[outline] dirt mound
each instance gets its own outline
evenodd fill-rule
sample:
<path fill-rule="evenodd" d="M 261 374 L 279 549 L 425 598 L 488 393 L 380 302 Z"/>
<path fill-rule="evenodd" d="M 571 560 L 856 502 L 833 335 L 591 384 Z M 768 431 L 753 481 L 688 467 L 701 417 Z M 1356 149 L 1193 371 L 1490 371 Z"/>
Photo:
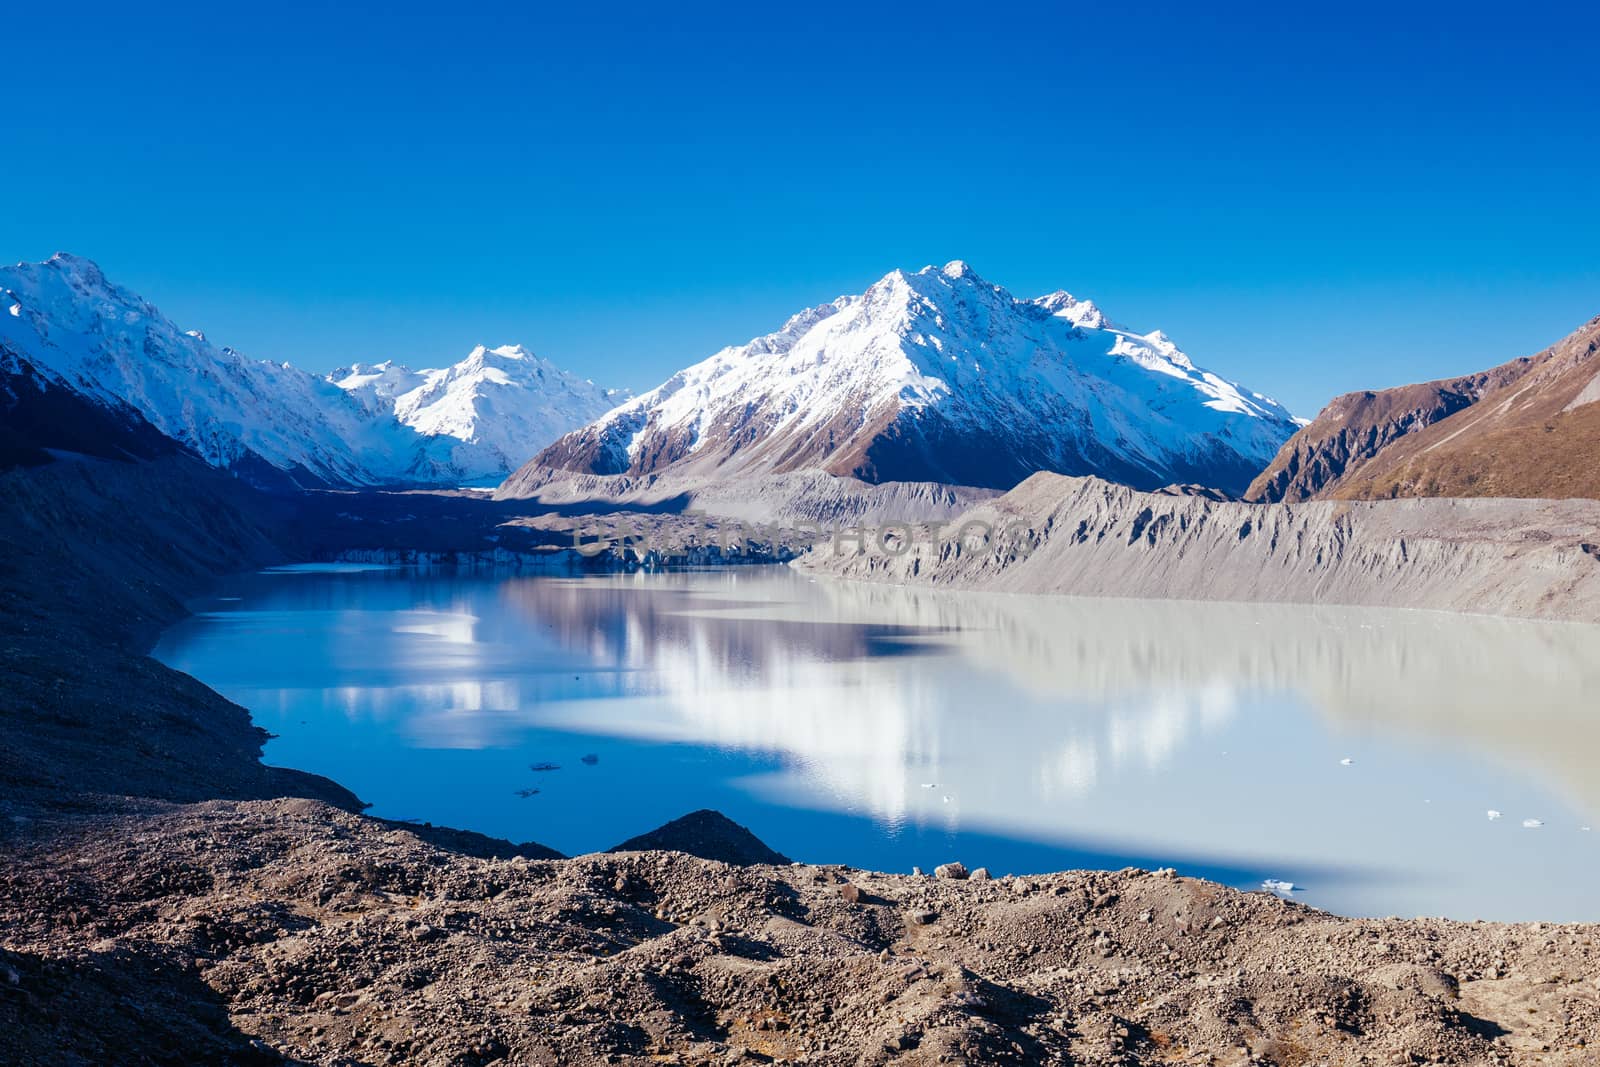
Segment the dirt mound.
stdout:
<path fill-rule="evenodd" d="M 634 837 L 611 849 L 611 853 L 654 850 L 683 852 L 700 858 L 720 861 L 739 866 L 788 864 L 792 861 L 768 847 L 746 828 L 715 811 L 703 809 L 676 819 L 651 832 Z"/>

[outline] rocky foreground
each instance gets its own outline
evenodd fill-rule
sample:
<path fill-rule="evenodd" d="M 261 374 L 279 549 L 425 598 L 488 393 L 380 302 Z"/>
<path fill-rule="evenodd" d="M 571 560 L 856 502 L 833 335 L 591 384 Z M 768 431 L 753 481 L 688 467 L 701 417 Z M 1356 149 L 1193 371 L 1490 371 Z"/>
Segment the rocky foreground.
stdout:
<path fill-rule="evenodd" d="M 1343 920 L 1262 894 L 1246 894 L 1164 872 L 1076 872 L 1024 878 L 891 876 L 826 865 L 740 866 L 668 851 L 610 853 L 564 860 L 476 859 L 431 846 L 411 832 L 310 800 L 136 806 L 91 816 L 5 813 L 0 898 L 0 1062 L 11 1064 L 201 1063 L 430 1064 L 1330 1063 L 1590 1064 L 1600 1026 L 1600 927 Z"/>

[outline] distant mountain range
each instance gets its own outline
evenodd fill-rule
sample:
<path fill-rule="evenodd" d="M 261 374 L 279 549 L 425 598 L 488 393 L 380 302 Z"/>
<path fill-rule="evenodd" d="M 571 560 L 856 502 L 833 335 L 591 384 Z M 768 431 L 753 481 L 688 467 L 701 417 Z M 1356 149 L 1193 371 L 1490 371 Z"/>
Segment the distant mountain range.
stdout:
<path fill-rule="evenodd" d="M 1146 489 L 1188 482 L 1240 493 L 1301 425 L 1277 402 L 1198 367 L 1162 332 L 1140 334 L 1115 325 L 1093 304 L 1060 291 L 1032 300 L 1018 299 L 959 262 L 911 273 L 894 271 L 860 294 L 799 312 L 776 332 L 716 354 L 548 446 L 519 478 L 550 468 L 595 475 L 673 474 L 705 480 L 814 469 L 873 482 L 927 481 L 1007 489 L 1039 470 L 1092 475 Z"/>
<path fill-rule="evenodd" d="M 1247 499 L 1261 502 L 1408 497 L 1600 498 L 1600 318 L 1596 318 L 1548 349 L 1477 374 L 1446 380 L 1340 396 L 1293 438 L 1246 492 Z"/>
<path fill-rule="evenodd" d="M 334 371 L 328 378 L 375 415 L 392 415 L 403 425 L 434 442 L 434 459 L 465 478 L 505 475 L 568 430 L 596 418 L 631 395 L 625 390 L 605 389 L 569 373 L 518 344 L 493 348 L 475 347 L 465 360 L 446 368 L 414 371 L 387 361 L 370 366 L 356 365 Z"/>
<path fill-rule="evenodd" d="M 1600 497 L 1600 317 L 1543 352 L 1463 377 L 1339 397 L 1308 425 L 1267 397 L 1198 367 L 1163 332 L 1135 333 L 1066 291 L 1020 300 L 960 262 L 887 275 L 864 292 L 802 311 L 773 333 L 719 352 L 636 398 L 577 377 L 520 346 L 476 347 L 458 364 L 419 371 L 388 361 L 317 376 L 285 363 L 252 359 L 179 327 L 85 259 L 61 253 L 47 261 L 0 268 L 0 463 L 43 462 L 54 452 L 145 458 L 176 446 L 258 485 L 312 487 L 501 482 L 502 497 L 586 491 L 628 496 L 716 486 L 734 495 L 754 477 L 821 492 L 827 478 L 1007 490 L 1038 471 L 1095 476 L 1142 490 L 1198 485 L 1257 502 L 1425 496 Z"/>
<path fill-rule="evenodd" d="M 476 349 L 462 362 L 443 369 L 412 372 L 391 364 L 347 369 L 333 381 L 282 363 L 252 359 L 175 325 L 143 298 L 109 281 L 92 261 L 60 253 L 45 262 L 0 268 L 0 391 L 9 425 L 36 424 L 32 442 L 14 441 L 13 451 L 53 440 L 64 451 L 94 451 L 59 423 L 38 415 L 65 390 L 111 415 L 110 425 L 148 424 L 208 462 L 260 484 L 309 487 L 458 482 L 499 477 L 566 430 L 583 425 L 624 397 L 570 375 L 519 347 Z"/>
<path fill-rule="evenodd" d="M 779 332 L 718 353 L 637 399 L 584 381 L 519 346 L 479 347 L 453 366 L 415 371 L 392 362 L 350 366 L 323 378 L 285 363 L 252 359 L 174 324 L 140 296 L 113 283 L 91 261 L 60 253 L 46 262 L 0 269 L 0 372 L 13 379 L 11 421 L 20 425 L 22 397 L 36 410 L 49 391 L 63 388 L 125 422 L 133 415 L 212 464 L 260 483 L 316 486 L 455 483 L 498 478 L 537 453 L 536 464 L 590 474 L 678 472 L 714 477 L 810 471 L 853 476 L 871 482 L 920 481 L 1006 489 L 1039 469 L 1092 474 L 1142 487 L 1191 482 L 1238 493 L 1298 427 L 1279 404 L 1196 367 L 1163 333 L 1136 334 L 1111 323 L 1093 304 L 1060 291 L 1034 300 L 1017 300 L 958 262 L 909 274 L 896 270 L 866 291 L 795 315 Z"/>

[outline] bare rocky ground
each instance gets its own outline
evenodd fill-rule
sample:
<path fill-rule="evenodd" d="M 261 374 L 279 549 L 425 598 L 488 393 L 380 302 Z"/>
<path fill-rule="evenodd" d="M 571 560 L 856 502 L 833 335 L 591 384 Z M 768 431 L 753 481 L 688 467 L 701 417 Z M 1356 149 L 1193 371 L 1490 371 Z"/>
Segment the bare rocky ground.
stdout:
<path fill-rule="evenodd" d="M 538 846 L 368 818 L 334 782 L 259 765 L 261 735 L 241 708 L 137 653 L 190 595 L 226 567 L 269 563 L 288 551 L 258 507 L 181 462 L 173 468 L 71 465 L 0 476 L 0 645 L 5 655 L 0 701 L 0 1064 L 363 1064 L 812 1063 L 1594 1064 L 1600 1036 L 1600 927 L 1341 919 L 1274 898 L 1155 872 L 1074 872 L 1039 877 L 942 879 L 780 863 L 750 836 L 703 813 L 640 839 L 654 850 L 559 858 Z M 697 858 L 673 847 L 744 861 Z"/>
<path fill-rule="evenodd" d="M 676 852 L 627 852 L 548 861 L 474 859 L 437 848 L 404 830 L 309 800 L 134 807 L 82 818 L 8 812 L 0 890 L 0 1062 L 23 1064 L 286 1062 L 326 1064 L 807 1063 L 1590 1064 L 1600 1026 L 1598 927 L 1339 919 L 1289 902 L 1158 872 L 1074 872 L 1037 877 L 952 880 L 803 865 L 737 867 Z"/>

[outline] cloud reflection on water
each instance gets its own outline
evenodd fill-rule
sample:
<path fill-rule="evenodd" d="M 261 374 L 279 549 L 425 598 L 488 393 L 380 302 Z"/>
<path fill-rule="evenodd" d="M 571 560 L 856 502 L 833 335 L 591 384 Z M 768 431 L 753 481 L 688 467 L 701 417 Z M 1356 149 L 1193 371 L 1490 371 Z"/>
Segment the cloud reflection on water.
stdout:
<path fill-rule="evenodd" d="M 889 828 L 924 827 L 1147 856 L 1199 856 L 1296 872 L 1363 868 L 1380 881 L 1367 896 L 1346 888 L 1328 902 L 1349 910 L 1403 910 L 1410 900 L 1467 914 L 1538 895 L 1547 916 L 1598 872 L 1592 847 L 1562 843 L 1600 815 L 1600 787 L 1588 767 L 1600 736 L 1600 628 L 1414 612 L 959 594 L 850 583 L 811 582 L 787 572 L 749 572 L 490 581 L 400 575 L 322 578 L 292 610 L 221 612 L 213 624 L 264 627 L 299 656 L 291 684 L 311 687 L 356 730 L 376 723 L 423 749 L 505 751 L 546 730 L 751 754 L 762 767 L 739 784 L 785 809 L 863 815 Z M 254 705 L 295 706 L 302 690 L 262 687 L 245 695 Z M 239 678 L 263 687 L 263 664 L 241 662 Z M 213 656 L 205 678 L 223 685 L 228 671 Z M 1545 818 L 1546 830 L 1521 831 L 1528 816 Z M 1508 810 L 1502 824 L 1484 819 L 1487 807 Z M 1534 876 L 1556 888 L 1516 887 Z"/>

